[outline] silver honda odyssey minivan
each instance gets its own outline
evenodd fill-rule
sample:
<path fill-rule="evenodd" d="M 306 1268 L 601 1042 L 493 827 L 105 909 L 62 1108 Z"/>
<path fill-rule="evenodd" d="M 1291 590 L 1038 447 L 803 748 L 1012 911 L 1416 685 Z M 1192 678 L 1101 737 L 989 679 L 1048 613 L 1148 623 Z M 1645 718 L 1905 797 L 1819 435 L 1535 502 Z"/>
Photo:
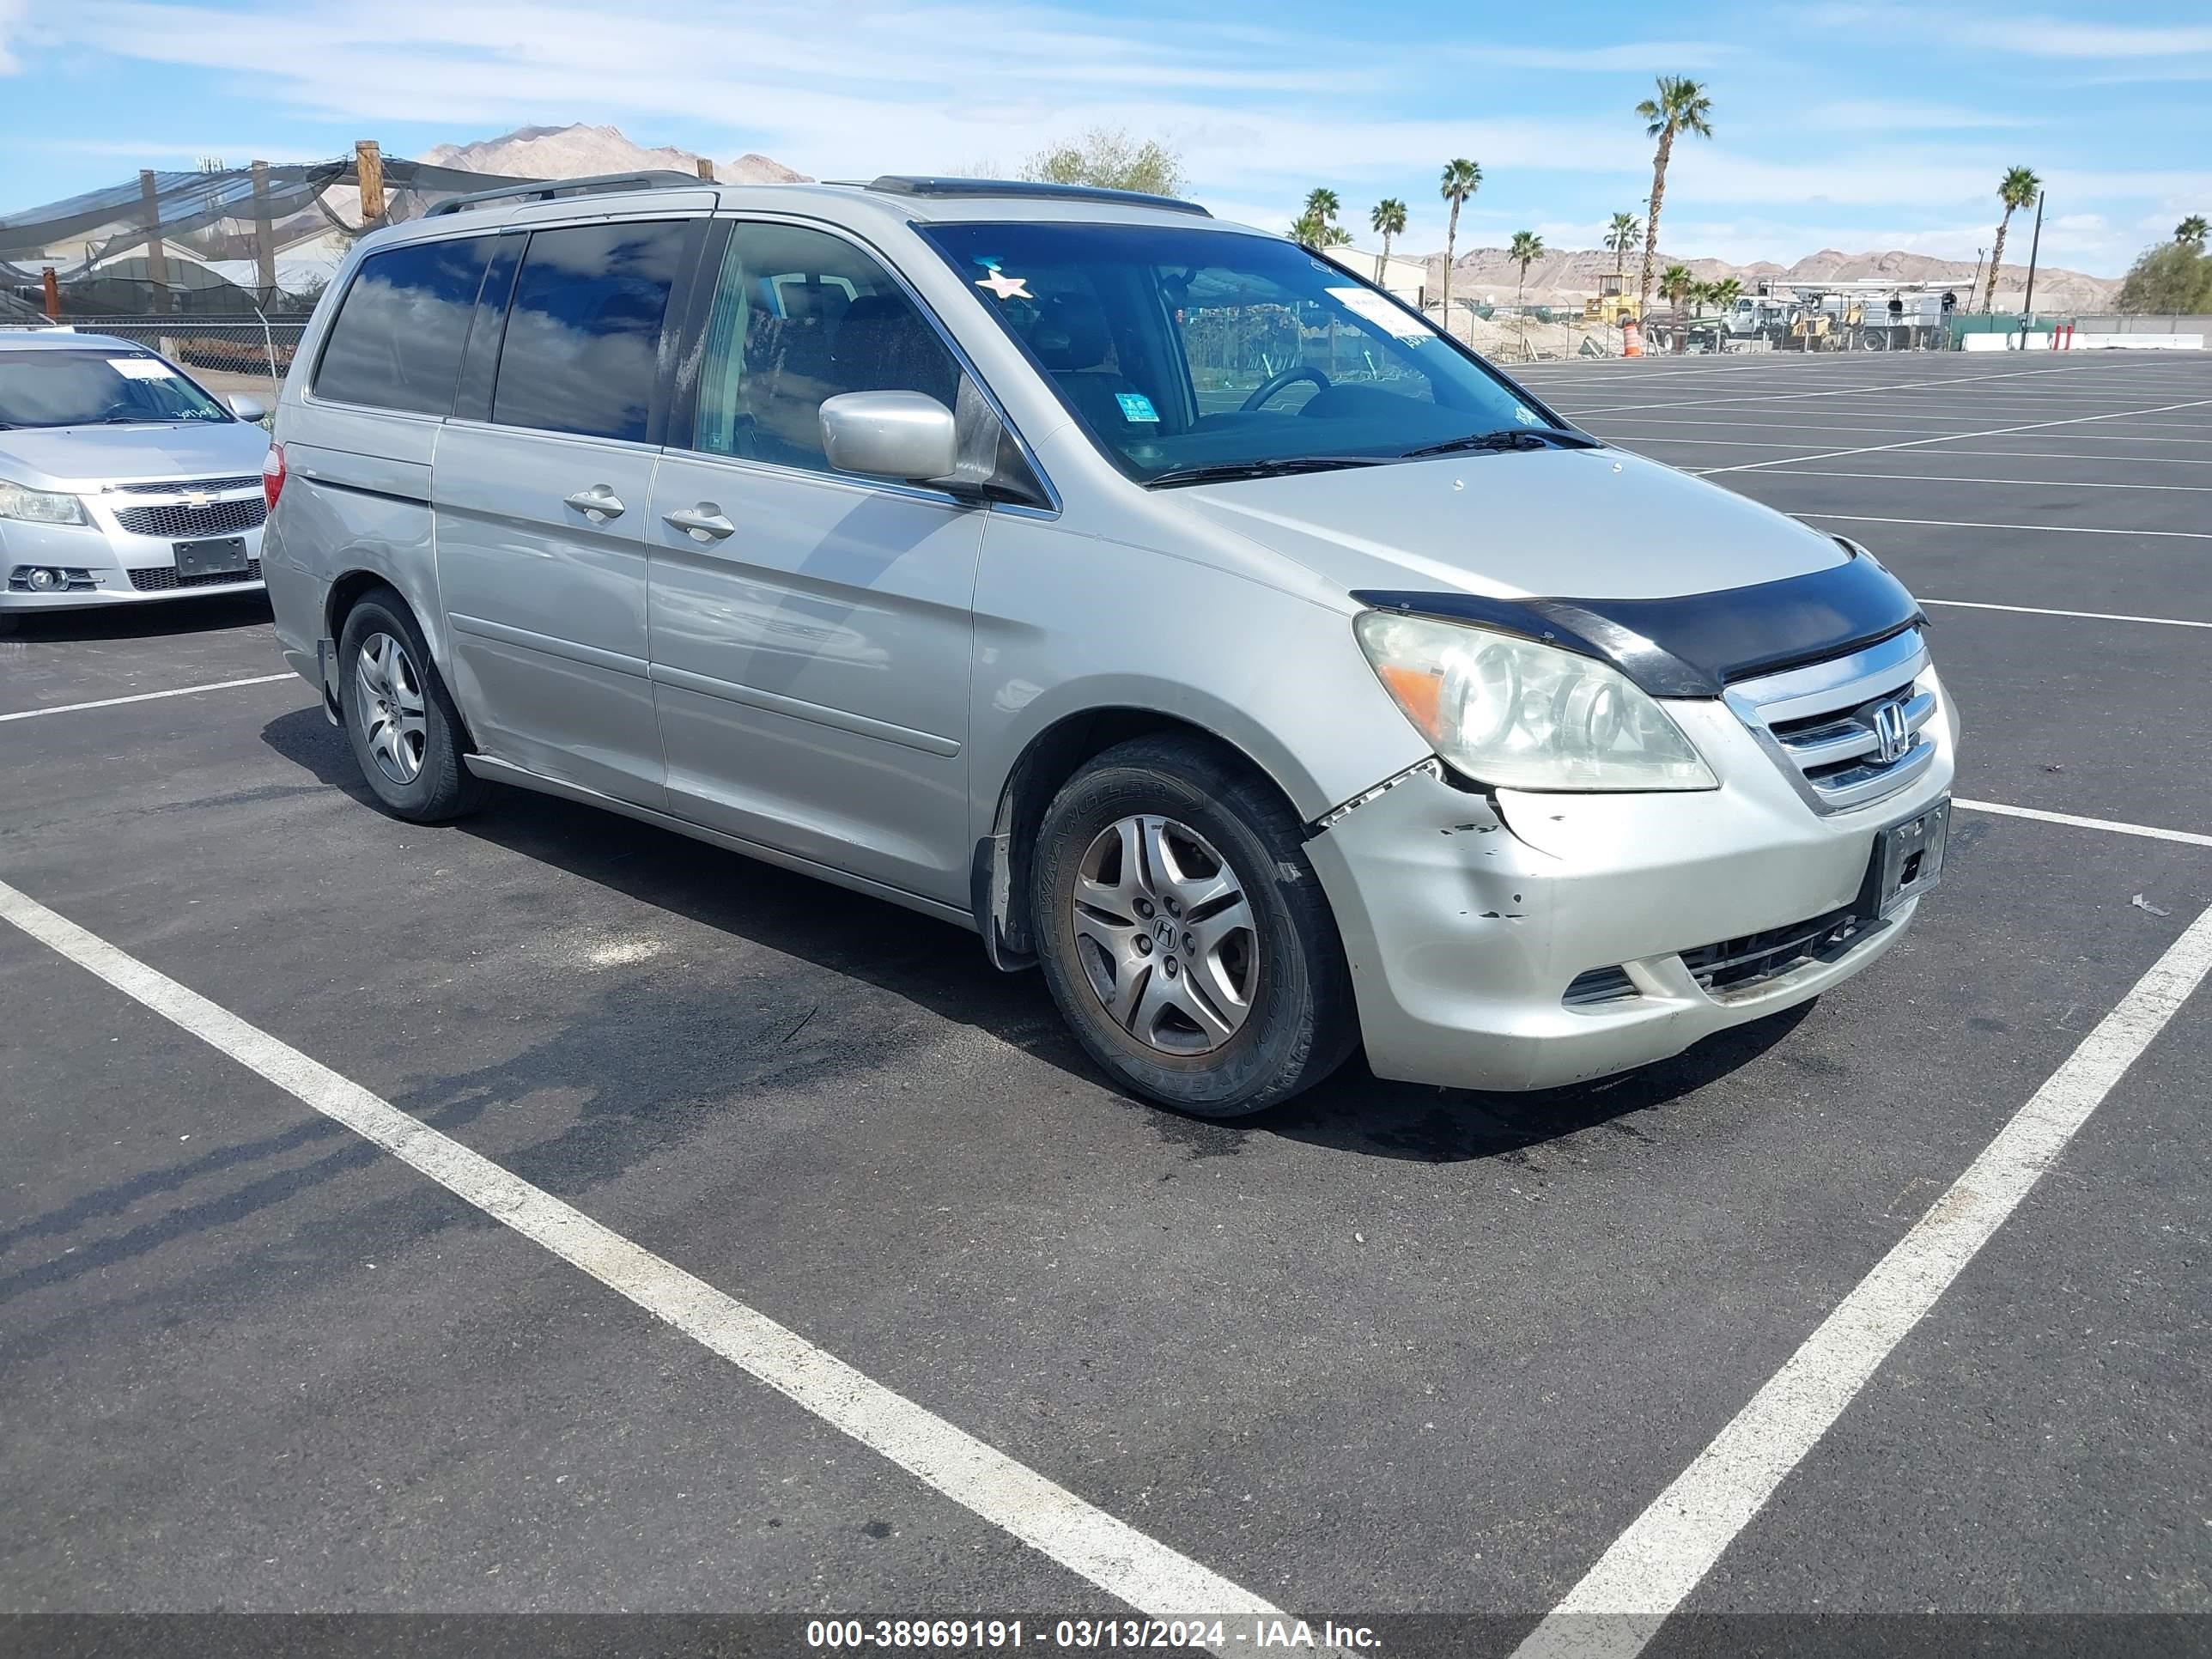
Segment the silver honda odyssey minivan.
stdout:
<path fill-rule="evenodd" d="M 410 821 L 459 818 L 502 782 L 592 804 L 972 928 L 1000 969 L 1035 966 L 1091 1056 L 1129 1090 L 1201 1116 L 1249 1114 L 1321 1080 L 1359 1046 L 1381 1077 L 1490 1090 L 1549 1088 L 1624 1070 L 1814 997 L 1893 947 L 1942 869 L 1956 726 L 1912 598 L 1865 550 L 1588 435 L 1395 299 L 1321 255 L 1167 198 L 960 178 L 735 188 L 653 174 L 473 197 L 363 240 L 318 308 L 281 399 L 266 472 L 265 575 L 287 659 L 320 689 L 379 800 Z"/>

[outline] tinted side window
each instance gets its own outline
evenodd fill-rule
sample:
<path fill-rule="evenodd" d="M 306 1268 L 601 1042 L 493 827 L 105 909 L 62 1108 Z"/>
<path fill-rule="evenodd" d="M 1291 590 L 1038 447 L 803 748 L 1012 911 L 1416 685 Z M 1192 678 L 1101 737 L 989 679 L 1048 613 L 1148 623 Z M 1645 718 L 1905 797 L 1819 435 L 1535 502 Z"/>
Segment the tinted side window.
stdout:
<path fill-rule="evenodd" d="M 681 222 L 569 227 L 532 234 L 517 281 L 500 354 L 492 416 L 499 423 L 643 442 L 647 438 L 663 325 L 689 230 Z"/>
<path fill-rule="evenodd" d="M 321 356 L 313 386 L 318 396 L 338 401 L 442 416 L 450 414 L 464 343 L 493 238 L 473 238 L 409 245 L 374 254 L 363 261 L 344 296 Z"/>
<path fill-rule="evenodd" d="M 700 375 L 694 449 L 827 471 L 817 411 L 826 397 L 856 390 L 919 391 L 956 410 L 962 371 L 936 331 L 881 265 L 853 245 L 822 232 L 785 225 L 739 223 L 732 228 L 707 329 Z"/>

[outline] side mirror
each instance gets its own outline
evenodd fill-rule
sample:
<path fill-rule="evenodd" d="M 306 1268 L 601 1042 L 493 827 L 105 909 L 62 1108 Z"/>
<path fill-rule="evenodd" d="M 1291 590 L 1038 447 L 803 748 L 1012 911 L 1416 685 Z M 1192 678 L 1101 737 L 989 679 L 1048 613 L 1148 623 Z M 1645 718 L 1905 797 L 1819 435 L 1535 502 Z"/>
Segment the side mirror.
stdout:
<path fill-rule="evenodd" d="M 938 480 L 953 473 L 959 464 L 956 417 L 941 403 L 922 393 L 903 391 L 843 392 L 823 401 L 818 416 L 825 457 L 832 467 L 852 473 L 907 481 Z"/>
<path fill-rule="evenodd" d="M 268 406 L 256 398 L 244 394 L 232 394 L 228 400 L 230 410 L 240 420 L 250 422 L 258 422 L 265 418 L 269 412 Z"/>

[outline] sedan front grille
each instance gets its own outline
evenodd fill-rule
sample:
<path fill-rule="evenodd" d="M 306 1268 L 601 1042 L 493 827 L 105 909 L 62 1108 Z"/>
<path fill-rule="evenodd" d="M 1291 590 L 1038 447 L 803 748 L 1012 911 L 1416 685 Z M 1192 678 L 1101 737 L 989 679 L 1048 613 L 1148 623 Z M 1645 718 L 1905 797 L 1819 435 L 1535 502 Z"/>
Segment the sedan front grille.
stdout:
<path fill-rule="evenodd" d="M 167 495 L 193 493 L 215 495 L 263 487 L 263 479 L 258 474 L 236 477 L 181 481 L 160 481 L 117 484 L 111 487 L 118 493 L 144 495 Z"/>
<path fill-rule="evenodd" d="M 1832 814 L 1869 804 L 1904 789 L 1931 765 L 1937 751 L 1926 729 L 1938 711 L 1936 693 L 1919 684 L 1929 665 L 1924 645 L 1916 629 L 1850 655 L 1737 684 L 1724 697 L 1815 811 Z"/>
<path fill-rule="evenodd" d="M 133 534 L 177 539 L 234 534 L 262 526 L 266 515 L 266 501 L 259 495 L 210 502 L 201 507 L 181 501 L 122 509 L 115 515 L 122 529 Z"/>
<path fill-rule="evenodd" d="M 262 562 L 258 559 L 250 560 L 246 573 L 215 572 L 180 575 L 173 566 L 130 569 L 128 573 L 134 588 L 141 592 L 167 592 L 185 588 L 238 584 L 262 580 Z"/>

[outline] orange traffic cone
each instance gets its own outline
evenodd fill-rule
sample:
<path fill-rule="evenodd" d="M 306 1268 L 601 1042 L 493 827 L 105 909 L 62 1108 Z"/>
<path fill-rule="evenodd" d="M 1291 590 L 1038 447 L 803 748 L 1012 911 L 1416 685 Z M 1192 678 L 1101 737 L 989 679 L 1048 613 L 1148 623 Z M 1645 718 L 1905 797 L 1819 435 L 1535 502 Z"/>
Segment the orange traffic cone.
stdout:
<path fill-rule="evenodd" d="M 1632 319 L 1622 322 L 1623 357 L 1641 357 L 1644 349 L 1641 337 L 1640 322 Z"/>

